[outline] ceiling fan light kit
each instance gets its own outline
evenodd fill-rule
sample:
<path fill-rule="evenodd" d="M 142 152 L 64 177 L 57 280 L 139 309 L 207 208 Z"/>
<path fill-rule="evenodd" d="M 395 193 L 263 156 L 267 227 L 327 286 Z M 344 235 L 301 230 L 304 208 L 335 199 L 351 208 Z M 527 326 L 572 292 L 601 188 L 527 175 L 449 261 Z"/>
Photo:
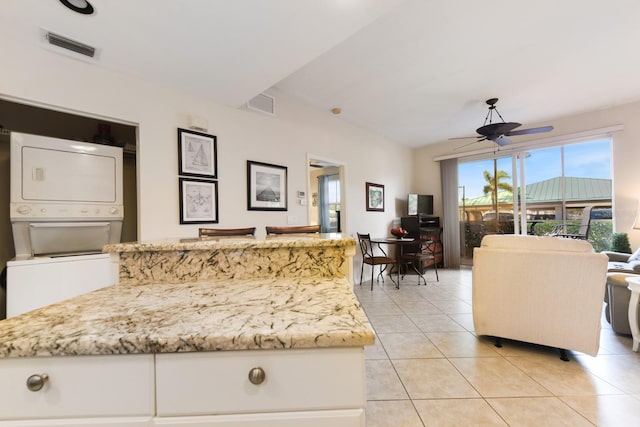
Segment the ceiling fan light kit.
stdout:
<path fill-rule="evenodd" d="M 497 109 L 496 104 L 499 98 L 491 98 L 486 101 L 486 104 L 489 105 L 489 110 L 485 118 L 484 125 L 475 130 L 481 136 L 473 137 L 463 137 L 466 138 L 477 138 L 477 142 L 489 140 L 500 146 L 508 145 L 512 142 L 506 137 L 511 136 L 549 132 L 553 130 L 553 126 L 546 126 L 526 129 L 514 130 L 522 125 L 516 122 L 505 122 L 503 118 Z M 493 123 L 493 116 L 494 110 L 501 122 Z"/>

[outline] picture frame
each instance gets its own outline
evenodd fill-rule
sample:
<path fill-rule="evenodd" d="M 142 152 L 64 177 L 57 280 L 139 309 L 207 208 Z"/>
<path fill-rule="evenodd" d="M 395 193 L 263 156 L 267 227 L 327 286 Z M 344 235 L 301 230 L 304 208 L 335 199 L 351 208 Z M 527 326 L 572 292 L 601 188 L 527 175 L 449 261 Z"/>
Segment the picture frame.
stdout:
<path fill-rule="evenodd" d="M 180 216 L 180 224 L 214 223 L 218 223 L 218 182 L 206 180 L 189 178 L 179 178 Z"/>
<path fill-rule="evenodd" d="M 369 211 L 384 212 L 384 185 L 366 182 L 366 210 Z"/>
<path fill-rule="evenodd" d="M 217 140 L 216 136 L 200 132 L 178 128 L 179 175 L 186 176 L 202 177 L 212 179 L 217 179 Z"/>
<path fill-rule="evenodd" d="M 288 208 L 288 198 L 287 167 L 248 160 L 247 163 L 247 210 L 273 211 L 286 211 Z"/>

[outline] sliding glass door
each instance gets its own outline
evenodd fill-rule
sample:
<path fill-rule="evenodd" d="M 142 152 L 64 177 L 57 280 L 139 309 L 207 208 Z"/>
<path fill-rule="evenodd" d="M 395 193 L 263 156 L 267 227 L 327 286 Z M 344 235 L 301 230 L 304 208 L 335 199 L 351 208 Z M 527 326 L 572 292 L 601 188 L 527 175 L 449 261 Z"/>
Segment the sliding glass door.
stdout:
<path fill-rule="evenodd" d="M 463 264 L 472 264 L 473 247 L 478 247 L 483 236 L 489 234 L 530 234 L 541 235 L 548 234 L 554 227 L 581 220 L 580 216 L 585 206 L 594 206 L 590 239 L 597 251 L 607 249 L 611 234 L 611 204 L 612 196 L 611 173 L 611 142 L 608 137 L 574 144 L 516 152 L 503 156 L 497 155 L 491 158 L 459 163 L 459 216 L 461 224 L 461 255 Z"/>

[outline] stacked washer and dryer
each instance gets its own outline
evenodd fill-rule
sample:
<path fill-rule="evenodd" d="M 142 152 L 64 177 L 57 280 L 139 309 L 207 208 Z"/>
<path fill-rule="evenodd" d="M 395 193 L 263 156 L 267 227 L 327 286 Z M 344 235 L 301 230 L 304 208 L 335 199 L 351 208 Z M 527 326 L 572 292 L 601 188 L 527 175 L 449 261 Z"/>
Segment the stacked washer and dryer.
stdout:
<path fill-rule="evenodd" d="M 84 293 L 118 283 L 118 262 L 100 251 L 104 244 L 120 242 L 123 217 L 123 177 L 122 148 L 118 147 L 12 132 L 10 144 L 10 213 L 16 257 L 7 263 L 7 318 Z"/>

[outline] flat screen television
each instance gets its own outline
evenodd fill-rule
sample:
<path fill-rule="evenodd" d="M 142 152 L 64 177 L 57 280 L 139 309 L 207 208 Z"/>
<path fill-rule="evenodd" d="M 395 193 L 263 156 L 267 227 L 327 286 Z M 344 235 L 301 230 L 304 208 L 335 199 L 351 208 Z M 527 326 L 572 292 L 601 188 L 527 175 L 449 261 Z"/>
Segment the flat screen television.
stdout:
<path fill-rule="evenodd" d="M 433 215 L 433 195 L 408 194 L 408 215 L 411 216 L 429 215 Z"/>

